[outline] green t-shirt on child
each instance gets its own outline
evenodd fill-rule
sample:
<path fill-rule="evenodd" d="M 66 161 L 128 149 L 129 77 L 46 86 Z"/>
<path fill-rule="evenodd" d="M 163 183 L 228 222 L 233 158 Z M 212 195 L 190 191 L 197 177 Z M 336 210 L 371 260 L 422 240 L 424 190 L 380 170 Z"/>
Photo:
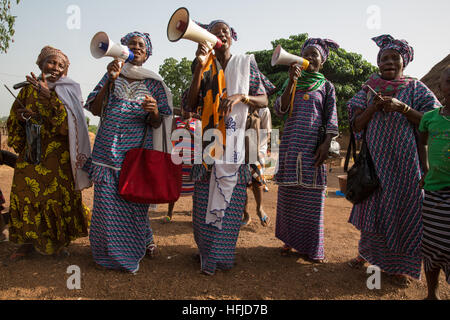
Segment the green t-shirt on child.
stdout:
<path fill-rule="evenodd" d="M 450 186 L 450 116 L 444 116 L 440 114 L 442 108 L 438 108 L 424 114 L 419 126 L 419 131 L 424 132 L 428 132 L 428 154 L 429 170 L 425 178 L 425 184 L 424 189 L 428 191 L 438 191 Z"/>

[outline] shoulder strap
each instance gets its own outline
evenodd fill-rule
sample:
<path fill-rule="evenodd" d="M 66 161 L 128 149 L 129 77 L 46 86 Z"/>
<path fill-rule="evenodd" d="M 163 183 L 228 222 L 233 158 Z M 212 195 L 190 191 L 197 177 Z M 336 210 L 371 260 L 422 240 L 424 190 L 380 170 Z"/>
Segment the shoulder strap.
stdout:
<path fill-rule="evenodd" d="M 328 111 L 327 107 L 328 103 L 327 102 L 330 89 L 330 85 L 328 80 L 326 80 L 324 86 L 325 84 L 326 90 L 326 94 L 322 110 L 322 124 L 325 128 L 327 125 L 327 120 L 328 122 L 327 115 Z"/>
<path fill-rule="evenodd" d="M 348 147 L 344 165 L 344 172 L 347 172 L 350 158 L 351 155 L 353 155 L 353 160 L 356 161 L 356 144 L 354 135 L 351 123 L 350 126 L 350 139 Z"/>

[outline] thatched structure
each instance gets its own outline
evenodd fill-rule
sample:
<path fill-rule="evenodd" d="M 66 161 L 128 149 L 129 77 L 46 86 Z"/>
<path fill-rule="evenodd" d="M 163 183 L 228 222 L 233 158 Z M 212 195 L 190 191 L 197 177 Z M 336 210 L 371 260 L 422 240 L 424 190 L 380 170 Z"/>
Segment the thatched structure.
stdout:
<path fill-rule="evenodd" d="M 444 68 L 450 65 L 450 54 L 432 68 L 421 80 L 423 82 L 427 85 L 428 89 L 429 87 L 441 102 L 443 102 L 443 97 L 439 89 L 439 85 L 440 75 Z"/>

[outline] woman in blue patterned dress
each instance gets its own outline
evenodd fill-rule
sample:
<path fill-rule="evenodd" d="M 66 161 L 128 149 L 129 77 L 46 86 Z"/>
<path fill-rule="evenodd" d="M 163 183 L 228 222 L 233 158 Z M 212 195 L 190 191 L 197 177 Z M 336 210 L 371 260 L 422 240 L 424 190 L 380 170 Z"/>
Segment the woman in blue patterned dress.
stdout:
<path fill-rule="evenodd" d="M 193 205 L 194 237 L 198 247 L 202 274 L 212 275 L 218 270 L 232 269 L 234 262 L 235 248 L 241 224 L 241 220 L 245 204 L 247 184 L 251 179 L 248 167 L 245 163 L 245 150 L 244 137 L 248 106 L 260 108 L 268 105 L 267 93 L 275 88 L 259 71 L 253 55 L 232 55 L 230 51 L 232 39 L 237 40 L 235 30 L 222 20 L 215 20 L 205 27 L 222 41 L 222 46 L 213 52 L 203 45 L 199 45 L 193 67 L 193 80 L 190 88 L 187 108 L 202 115 L 202 137 L 211 129 L 218 128 L 224 137 L 226 154 L 232 154 L 232 158 L 220 159 L 218 149 L 211 153 L 214 163 L 207 163 L 205 156 L 202 164 L 195 164 L 192 173 L 195 183 Z M 234 149 L 231 144 L 232 141 L 238 141 Z"/>
<path fill-rule="evenodd" d="M 359 244 L 359 256 L 350 262 L 351 267 L 362 267 L 366 261 L 392 276 L 395 283 L 404 286 L 410 282 L 409 277 L 420 279 L 421 267 L 421 246 L 422 228 L 421 215 L 423 196 L 418 184 L 422 174 L 416 137 L 418 125 L 424 113 L 440 105 L 433 93 L 420 81 L 403 75 L 404 68 L 413 60 L 413 48 L 404 40 L 397 40 L 388 34 L 372 38 L 380 48 L 377 59 L 380 74 L 373 74 L 365 85 L 348 103 L 349 118 L 357 138 L 361 137 L 362 131 L 366 130 L 366 141 L 380 181 L 380 188 L 364 201 L 353 206 L 349 222 L 362 232 Z M 367 85 L 374 89 L 379 95 L 371 94 Z"/>
<path fill-rule="evenodd" d="M 278 171 L 275 176 L 275 181 L 279 185 L 278 194 L 276 226 L 276 237 L 284 243 L 281 253 L 285 255 L 290 253 L 293 248 L 307 259 L 318 263 L 325 262 L 323 214 L 326 184 L 326 168 L 323 164 L 327 157 L 332 138 L 338 135 L 338 129 L 336 99 L 334 86 L 319 72 L 328 56 L 330 47 L 336 50 L 339 46 L 332 40 L 316 38 L 311 38 L 306 40 L 302 48 L 301 56 L 311 62 L 306 70 L 302 70 L 298 64 L 292 65 L 289 71 L 289 77 L 282 90 L 283 94 L 276 100 L 274 108 L 278 115 L 283 115 L 289 112 L 289 117 L 285 123 L 279 153 Z M 326 136 L 323 142 L 318 142 L 319 136 L 319 128 L 324 122 L 326 116 Z M 291 106 L 291 96 L 295 89 L 293 105 Z M 294 78 L 298 78 L 297 87 L 294 88 Z"/>
<path fill-rule="evenodd" d="M 105 268 L 122 270 L 134 273 L 138 271 L 140 260 L 147 254 L 152 257 L 156 252 L 152 230 L 149 223 L 148 212 L 149 205 L 129 202 L 121 198 L 118 192 L 118 183 L 121 166 L 127 151 L 140 146 L 146 128 L 154 133 L 155 129 L 160 127 L 164 117 L 172 114 L 170 93 L 160 77 L 141 66 L 153 54 L 149 35 L 133 31 L 122 38 L 121 43 L 128 46 L 134 54 L 134 60 L 121 66 L 118 61 L 111 62 L 107 68 L 107 72 L 89 96 L 85 107 L 95 115 L 102 117 L 93 150 L 92 157 L 85 167 L 95 184 L 93 213 L 90 229 L 90 241 L 94 259 L 97 264 Z M 154 144 L 152 134 L 148 134 L 145 143 L 145 148 L 152 149 Z M 104 106 L 105 95 L 108 99 Z"/>

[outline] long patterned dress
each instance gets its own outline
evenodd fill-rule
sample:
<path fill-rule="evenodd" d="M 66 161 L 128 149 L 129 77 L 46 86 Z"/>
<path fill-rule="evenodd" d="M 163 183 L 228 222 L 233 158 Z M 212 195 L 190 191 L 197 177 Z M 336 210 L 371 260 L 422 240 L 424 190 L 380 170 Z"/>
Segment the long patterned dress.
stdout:
<path fill-rule="evenodd" d="M 219 229 L 205 222 L 208 204 L 211 173 L 207 171 L 203 165 L 194 164 L 192 171 L 192 176 L 195 181 L 193 204 L 193 216 L 194 238 L 198 246 L 201 260 L 201 270 L 206 273 L 212 275 L 217 269 L 222 270 L 227 270 L 232 268 L 234 264 L 235 249 L 241 225 L 242 216 L 245 205 L 247 194 L 247 185 L 251 180 L 249 166 L 245 164 L 241 165 L 238 171 L 238 178 L 228 207 L 222 222 L 222 230 Z M 250 86 L 249 95 L 255 96 L 272 92 L 275 88 L 265 76 L 261 73 L 256 64 L 250 63 Z"/>
<path fill-rule="evenodd" d="M 147 246 L 153 242 L 153 235 L 148 216 L 149 205 L 129 202 L 121 198 L 118 192 L 118 187 L 120 171 L 126 152 L 131 149 L 140 147 L 146 126 L 149 130 L 144 147 L 152 150 L 152 139 L 151 128 L 146 121 L 147 114 L 141 106 L 146 95 L 152 95 L 157 101 L 158 109 L 161 115 L 170 115 L 171 111 L 162 83 L 156 80 L 147 79 L 130 83 L 120 77 L 115 82 L 114 89 L 109 98 L 95 142 L 91 158 L 85 166 L 95 184 L 94 189 L 94 204 L 89 236 L 94 259 L 98 264 L 106 268 L 137 272 L 139 268 L 139 263 L 145 255 Z M 85 108 L 89 110 L 98 93 L 105 84 L 108 77 L 106 73 L 94 90 L 88 97 Z"/>
<path fill-rule="evenodd" d="M 13 104 L 8 121 L 8 145 L 14 149 L 18 156 L 13 179 L 10 200 L 10 241 L 20 244 L 31 243 L 38 252 L 49 255 L 57 253 L 75 239 L 87 236 L 87 216 L 89 209 L 82 205 L 81 191 L 75 191 L 75 187 L 70 160 L 67 117 L 66 109 L 53 90 L 51 94 L 51 99 L 44 102 L 37 95 L 37 91 L 30 85 L 21 90 L 17 99 L 26 107 L 41 115 L 40 119 L 36 115 L 31 121 L 36 124 L 41 123 L 41 146 L 42 154 L 40 164 L 34 165 L 25 161 L 25 145 L 26 141 L 25 126 L 16 116 L 16 109 L 21 107 L 17 101 Z"/>
<path fill-rule="evenodd" d="M 334 85 L 327 81 L 316 90 L 308 93 L 300 90 L 296 90 L 292 114 L 285 123 L 279 151 L 278 171 L 275 176 L 275 182 L 279 185 L 278 194 L 276 226 L 276 237 L 290 247 L 314 260 L 324 259 L 324 222 L 323 215 L 325 192 L 327 183 L 326 166 L 314 167 L 315 148 L 317 143 L 319 127 L 322 125 L 323 111 L 325 107 L 327 111 L 326 117 L 327 119 L 326 134 L 338 135 L 337 111 Z M 281 96 L 276 101 L 274 108 L 278 115 L 283 115 L 280 110 L 281 104 Z"/>
<path fill-rule="evenodd" d="M 376 265 L 384 272 L 395 275 L 408 275 L 414 278 L 420 278 L 421 268 L 421 250 L 422 228 L 421 216 L 423 195 L 418 183 L 421 177 L 421 172 L 417 148 L 416 135 L 417 126 L 413 125 L 401 114 L 396 112 L 388 113 L 376 112 L 367 127 L 366 137 L 369 150 L 374 163 L 381 187 L 365 201 L 353 206 L 349 220 L 361 233 L 359 244 L 359 254 L 372 265 Z M 433 93 L 421 81 L 413 80 L 394 97 L 420 112 L 427 112 L 440 105 Z M 367 100 L 367 93 L 362 89 L 348 103 L 349 119 L 353 119 L 356 110 L 365 108 L 372 103 L 373 95 Z M 357 138 L 362 136 L 358 133 Z"/>

